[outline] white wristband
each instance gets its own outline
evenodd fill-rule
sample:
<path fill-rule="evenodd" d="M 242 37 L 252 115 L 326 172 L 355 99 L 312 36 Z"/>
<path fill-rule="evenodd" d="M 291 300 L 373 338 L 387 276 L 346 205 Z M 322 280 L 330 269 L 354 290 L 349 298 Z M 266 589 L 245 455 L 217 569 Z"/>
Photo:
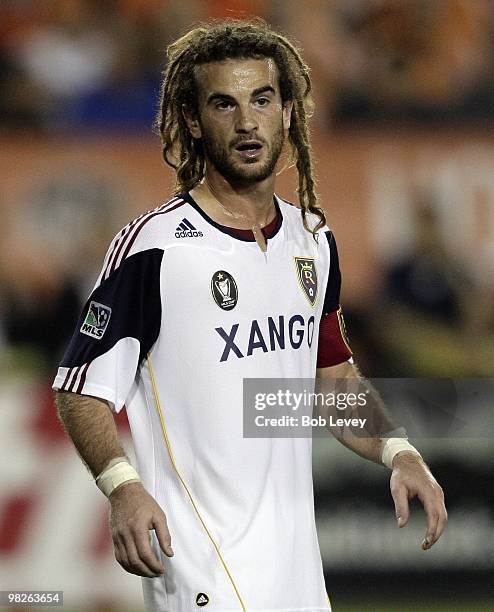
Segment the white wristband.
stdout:
<path fill-rule="evenodd" d="M 404 438 L 388 438 L 383 444 L 381 458 L 383 464 L 392 470 L 392 465 L 393 459 L 397 453 L 404 451 L 411 452 L 419 456 L 421 456 L 418 450 L 413 446 Z"/>
<path fill-rule="evenodd" d="M 130 481 L 135 482 L 140 481 L 139 475 L 134 468 L 130 465 L 126 459 L 123 459 L 115 463 L 110 461 L 110 466 L 98 475 L 95 481 L 100 490 L 104 493 L 106 497 L 109 497 L 112 492 L 119 486 Z"/>

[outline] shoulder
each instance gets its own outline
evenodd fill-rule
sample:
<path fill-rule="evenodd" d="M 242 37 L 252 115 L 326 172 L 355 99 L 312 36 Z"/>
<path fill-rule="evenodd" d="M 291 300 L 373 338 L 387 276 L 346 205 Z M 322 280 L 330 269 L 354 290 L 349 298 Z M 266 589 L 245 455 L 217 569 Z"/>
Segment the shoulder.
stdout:
<path fill-rule="evenodd" d="M 296 227 L 302 229 L 306 232 L 306 231 L 303 225 L 303 221 L 300 206 L 297 205 L 277 195 L 276 194 L 277 201 L 283 216 L 286 219 Z M 328 225 L 324 225 L 318 232 L 319 238 L 325 244 L 327 244 L 334 240 L 333 232 Z M 307 220 L 309 227 L 315 227 L 319 221 L 319 217 L 310 212 L 307 212 Z"/>
<path fill-rule="evenodd" d="M 163 204 L 136 217 L 117 233 L 110 245 L 109 251 L 114 250 L 120 251 L 120 260 L 140 251 L 155 248 L 166 248 L 166 239 L 169 233 L 171 237 L 176 227 L 177 219 L 181 219 L 184 213 L 184 209 L 190 206 L 186 200 L 179 196 L 175 196 Z"/>
<path fill-rule="evenodd" d="M 295 220 L 299 219 L 301 221 L 302 217 L 301 216 L 301 211 L 300 207 L 293 203 L 283 198 L 276 194 L 276 200 L 283 216 Z"/>
<path fill-rule="evenodd" d="M 149 251 L 165 250 L 167 246 L 167 236 L 173 236 L 177 223 L 177 219 L 183 215 L 184 207 L 190 206 L 181 196 L 175 196 L 163 204 L 138 216 L 125 225 L 114 237 L 107 251 L 103 265 L 102 277 L 106 278 L 121 266 L 122 262 L 135 255 Z"/>

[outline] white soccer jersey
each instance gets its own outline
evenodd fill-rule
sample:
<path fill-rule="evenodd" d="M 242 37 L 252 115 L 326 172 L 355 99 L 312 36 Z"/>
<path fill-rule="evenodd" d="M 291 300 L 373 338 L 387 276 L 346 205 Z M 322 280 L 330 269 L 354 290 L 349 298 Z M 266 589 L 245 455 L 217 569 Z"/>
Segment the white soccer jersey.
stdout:
<path fill-rule="evenodd" d="M 116 412 L 126 406 L 142 482 L 166 513 L 175 555 L 168 560 L 153 543 L 167 570 L 162 578 L 143 579 L 145 605 L 149 611 L 189 612 L 202 607 L 219 612 L 246 610 L 260 612 L 316 612 L 330 609 L 325 587 L 314 517 L 310 438 L 243 438 L 242 378 L 313 378 L 315 374 L 320 316 L 338 308 L 340 282 L 335 243 L 327 227 L 320 233 L 318 242 L 303 228 L 300 210 L 275 197 L 279 220 L 264 254 L 255 241 L 238 237 L 209 218 L 187 193 L 129 223 L 113 240 L 93 292 L 89 298 L 54 383 L 54 388 L 106 399 Z M 303 269 L 313 272 L 301 278 Z"/>

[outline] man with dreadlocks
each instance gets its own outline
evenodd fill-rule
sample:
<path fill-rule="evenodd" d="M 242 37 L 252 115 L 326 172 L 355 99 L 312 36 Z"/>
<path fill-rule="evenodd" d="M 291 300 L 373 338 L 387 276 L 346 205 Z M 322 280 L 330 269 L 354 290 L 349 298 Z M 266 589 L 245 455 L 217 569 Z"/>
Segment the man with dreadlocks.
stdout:
<path fill-rule="evenodd" d="M 309 72 L 296 47 L 261 21 L 229 21 L 196 28 L 171 45 L 162 88 L 159 123 L 164 159 L 176 170 L 177 193 L 169 202 L 129 223 L 115 238 L 55 379 L 60 417 L 101 490 L 109 497 L 116 560 L 128 571 L 142 576 L 146 607 L 152 611 L 187 612 L 205 606 L 214 611 L 320 611 L 329 609 L 314 521 L 310 438 L 242 437 L 242 382 L 244 378 L 312 378 L 359 377 L 343 333 L 339 304 L 340 276 L 336 244 L 316 200 L 307 122 L 311 86 Z M 427 510 L 427 534 L 422 547 L 429 548 L 441 534 L 446 517 L 441 490 L 417 452 L 405 439 L 356 438 L 344 442 L 360 455 L 393 468 L 391 480 L 399 526 L 408 520 L 408 499 L 418 494 Z M 285 143 L 290 147 L 298 169 L 300 209 L 274 195 L 275 170 Z M 110 409 L 118 413 L 125 404 L 137 456 L 138 472 L 129 464 L 119 443 Z"/>

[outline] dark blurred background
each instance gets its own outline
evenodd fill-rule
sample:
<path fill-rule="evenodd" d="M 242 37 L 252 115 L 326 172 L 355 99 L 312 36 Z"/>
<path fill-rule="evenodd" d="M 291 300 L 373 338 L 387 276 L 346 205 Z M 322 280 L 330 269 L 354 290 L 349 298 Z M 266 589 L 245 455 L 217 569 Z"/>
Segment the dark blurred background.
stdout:
<path fill-rule="evenodd" d="M 67 609 L 94 610 L 140 609 L 140 580 L 123 573 L 113 560 L 104 499 L 91 483 L 56 422 L 50 387 L 56 366 L 97 275 L 109 241 L 127 220 L 167 200 L 174 178 L 161 161 L 159 140 L 152 132 L 166 45 L 196 22 L 208 18 L 261 16 L 297 41 L 312 69 L 316 109 L 312 124 L 321 202 L 338 241 L 343 279 L 342 301 L 352 348 L 363 372 L 371 377 L 494 378 L 494 3 L 490 0 L 250 0 L 3 0 L 0 7 L 0 446 L 0 589 L 64 589 Z M 491 437 L 445 432 L 439 437 L 414 440 L 444 486 L 451 520 L 443 540 L 426 554 L 419 547 L 425 523 L 417 505 L 411 525 L 401 532 L 396 529 L 385 469 L 361 461 L 332 440 L 314 440 L 316 509 L 328 591 L 335 610 L 494 610 L 494 450 Z M 296 201 L 294 171 L 281 175 L 278 193 Z M 129 444 L 127 424 L 120 419 L 121 434 Z M 494 405 L 484 402 L 479 413 L 491 414 Z"/>

